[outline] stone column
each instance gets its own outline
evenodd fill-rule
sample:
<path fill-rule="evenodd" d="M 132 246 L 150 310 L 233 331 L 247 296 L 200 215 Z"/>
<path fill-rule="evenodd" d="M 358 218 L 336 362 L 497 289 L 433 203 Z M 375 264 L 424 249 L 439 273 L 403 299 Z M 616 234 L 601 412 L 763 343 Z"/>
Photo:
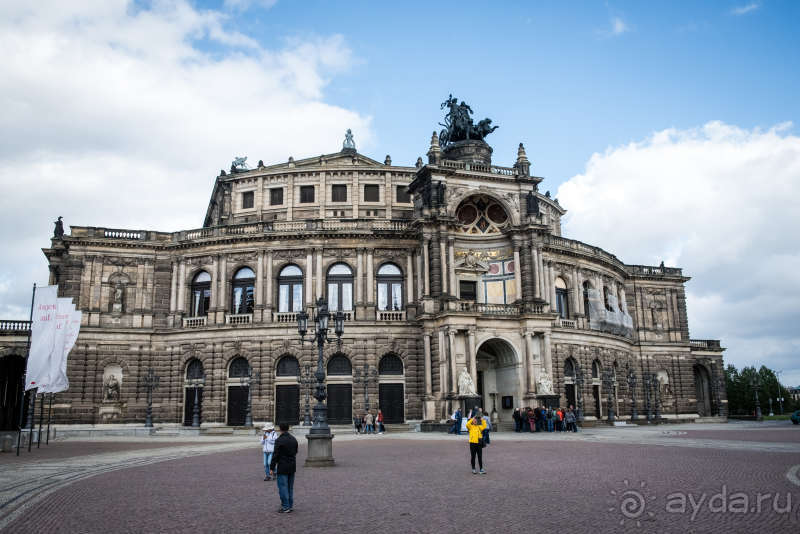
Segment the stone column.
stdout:
<path fill-rule="evenodd" d="M 444 329 L 439 329 L 438 334 L 438 347 L 439 365 L 440 371 L 439 375 L 440 379 L 440 392 L 441 398 L 445 398 L 449 385 L 449 379 L 447 375 L 447 358 L 446 337 Z"/>
<path fill-rule="evenodd" d="M 424 292 L 423 293 L 424 296 L 430 296 L 430 271 L 429 252 L 430 238 L 423 238 L 422 257 L 422 261 L 424 274 L 423 275 Z"/>
<path fill-rule="evenodd" d="M 552 363 L 551 340 L 551 336 L 550 332 L 544 332 L 544 363 L 546 372 L 552 381 L 553 380 Z"/>
<path fill-rule="evenodd" d="M 448 274 L 447 261 L 446 244 L 444 240 L 440 239 L 439 241 L 440 249 L 439 253 L 441 266 L 439 270 L 442 282 L 441 283 L 441 293 L 444 294 L 448 293 L 447 274 Z"/>
<path fill-rule="evenodd" d="M 552 263 L 549 269 L 550 275 L 549 279 L 550 287 L 550 291 L 551 305 L 554 311 L 557 309 L 556 290 L 555 284 L 556 272 L 555 265 L 556 264 Z"/>
<path fill-rule="evenodd" d="M 516 292 L 517 300 L 522 300 L 523 297 L 522 292 L 521 269 L 519 245 L 515 244 L 513 254 L 515 267 L 514 272 L 515 288 Z"/>
<path fill-rule="evenodd" d="M 315 249 L 316 253 L 316 296 L 317 298 L 325 294 L 324 288 L 323 265 L 322 256 L 323 258 L 323 250 L 320 246 L 320 248 Z"/>
<path fill-rule="evenodd" d="M 228 310 L 228 301 L 227 290 L 228 286 L 227 281 L 227 256 L 221 255 L 220 266 L 218 279 L 220 288 L 217 301 L 217 305 L 223 312 Z"/>
<path fill-rule="evenodd" d="M 575 278 L 576 296 L 575 300 L 577 313 L 585 316 L 584 304 L 583 299 L 583 293 L 582 278 L 579 271 L 576 266 L 574 274 Z"/>
<path fill-rule="evenodd" d="M 185 279 L 186 273 L 186 265 L 185 260 L 181 259 L 179 263 L 178 294 L 177 311 L 182 314 L 186 311 L 186 295 L 185 297 L 186 287 Z"/>
<path fill-rule="evenodd" d="M 310 306 L 314 303 L 313 290 L 313 279 L 312 275 L 313 267 L 313 257 L 312 250 L 308 249 L 306 252 L 306 278 L 305 282 L 306 290 L 306 305 Z"/>
<path fill-rule="evenodd" d="M 424 355 L 424 384 L 426 397 L 432 397 L 432 374 L 431 351 L 431 334 L 426 333 L 423 335 Z"/>
<path fill-rule="evenodd" d="M 263 307 L 263 292 L 264 270 L 264 250 L 258 251 L 256 276 L 255 293 L 255 306 L 259 308 Z"/>
<path fill-rule="evenodd" d="M 540 295 L 543 300 L 548 301 L 548 295 L 546 291 L 546 286 L 545 282 L 546 278 L 546 274 L 544 266 L 544 259 L 541 247 L 537 249 L 538 266 L 540 275 L 539 281 Z"/>
<path fill-rule="evenodd" d="M 448 353 L 450 361 L 450 372 L 452 392 L 457 394 L 457 378 L 458 376 L 457 367 L 455 345 L 455 338 L 456 332 L 453 328 L 447 330 L 448 340 Z"/>
<path fill-rule="evenodd" d="M 413 264 L 413 250 L 409 250 L 407 257 L 407 271 L 406 275 L 407 283 L 407 290 L 406 292 L 407 296 L 406 301 L 408 305 L 412 304 L 414 301 L 414 287 Z"/>
<path fill-rule="evenodd" d="M 266 307 L 265 311 L 266 315 L 265 319 L 268 323 L 272 321 L 273 300 L 274 289 L 273 276 L 273 253 L 271 250 L 267 252 L 266 261 L 266 293 L 265 297 Z"/>
<path fill-rule="evenodd" d="M 526 349 L 527 391 L 530 394 L 534 394 L 536 389 L 534 363 L 535 358 L 534 349 L 534 332 L 528 331 L 524 333 Z"/>
<path fill-rule="evenodd" d="M 374 261 L 373 257 L 374 251 L 373 249 L 367 249 L 366 283 L 365 286 L 366 298 L 367 306 L 371 307 L 374 306 L 374 295 L 373 286 L 374 282 L 373 269 Z"/>
<path fill-rule="evenodd" d="M 534 297 L 540 300 L 541 296 L 541 284 L 540 282 L 541 278 L 541 274 L 539 268 L 539 259 L 538 252 L 535 246 L 531 246 L 532 270 L 533 268 L 534 284 L 533 283 L 534 291 Z"/>
<path fill-rule="evenodd" d="M 476 346 L 475 347 L 476 327 L 470 327 L 468 333 L 468 357 L 469 371 L 472 378 L 475 384 L 477 385 L 477 379 Z"/>
<path fill-rule="evenodd" d="M 170 293 L 170 305 L 169 309 L 171 314 L 174 314 L 176 310 L 177 300 L 177 293 L 178 271 L 178 263 L 173 261 L 172 266 L 171 284 Z"/>
<path fill-rule="evenodd" d="M 363 253 L 364 249 L 359 248 L 357 251 L 356 276 L 355 282 L 356 286 L 356 303 L 357 307 L 363 306 Z"/>
<path fill-rule="evenodd" d="M 454 245 L 455 238 L 449 236 L 448 241 L 448 270 L 449 290 L 449 294 L 454 297 L 458 295 L 457 280 L 455 274 Z"/>
<path fill-rule="evenodd" d="M 416 285 L 417 293 L 416 297 L 417 301 L 421 301 L 423 294 L 423 285 L 422 262 L 420 252 L 416 251 L 414 256 L 415 256 L 416 273 L 417 283 Z"/>

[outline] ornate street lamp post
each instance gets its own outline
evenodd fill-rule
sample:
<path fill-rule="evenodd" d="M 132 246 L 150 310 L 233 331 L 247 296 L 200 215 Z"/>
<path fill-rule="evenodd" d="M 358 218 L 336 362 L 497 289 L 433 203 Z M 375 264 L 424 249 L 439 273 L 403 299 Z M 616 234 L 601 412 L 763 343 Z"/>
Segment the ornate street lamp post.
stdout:
<path fill-rule="evenodd" d="M 607 419 L 609 423 L 613 424 L 615 420 L 615 416 L 613 402 L 613 379 L 612 374 L 610 370 L 603 370 L 603 383 L 607 390 Z"/>
<path fill-rule="evenodd" d="M 769 415 L 770 417 L 774 416 L 773 407 L 773 401 L 771 397 L 768 399 L 769 407 Z"/>
<path fill-rule="evenodd" d="M 638 415 L 635 396 L 635 392 L 637 383 L 637 378 L 634 372 L 632 367 L 628 367 L 627 376 L 627 381 L 630 394 L 631 404 L 631 421 L 635 421 L 638 419 Z"/>
<path fill-rule="evenodd" d="M 147 390 L 147 404 L 145 426 L 149 428 L 153 427 L 152 418 L 152 396 L 153 390 L 157 388 L 159 384 L 160 378 L 159 376 L 155 374 L 153 368 L 149 367 L 146 374 L 142 379 L 145 387 Z"/>
<path fill-rule="evenodd" d="M 655 412 L 654 416 L 656 420 L 661 419 L 661 409 L 660 382 L 656 374 L 652 374 L 651 379 L 651 387 L 653 388 L 654 396 Z"/>
<path fill-rule="evenodd" d="M 781 396 L 780 395 L 777 399 L 779 403 L 780 410 L 780 414 L 783 415 L 784 413 L 783 406 L 784 398 Z"/>
<path fill-rule="evenodd" d="M 646 407 L 647 416 L 646 418 L 649 423 L 653 418 L 651 398 L 652 376 L 649 374 L 645 374 L 643 378 L 643 383 L 645 395 Z"/>
<path fill-rule="evenodd" d="M 313 409 L 313 419 L 312 426 L 307 436 L 308 442 L 308 453 L 305 466 L 331 466 L 335 463 L 332 454 L 332 436 L 327 419 L 326 393 L 324 381 L 325 375 L 323 360 L 323 350 L 326 342 L 334 342 L 328 339 L 328 326 L 330 315 L 325 298 L 319 298 L 317 302 L 316 315 L 313 319 L 315 330 L 313 334 L 318 348 L 318 354 L 317 369 L 314 375 L 317 382 L 314 397 L 317 401 Z M 309 315 L 302 310 L 298 315 L 298 330 L 302 342 L 307 332 Z M 344 314 L 339 310 L 334 317 L 334 330 L 337 342 L 340 343 L 343 329 Z"/>
<path fill-rule="evenodd" d="M 584 378 L 582 370 L 580 366 L 576 366 L 576 375 L 575 373 L 577 388 L 577 422 L 584 423 L 583 406 L 583 394 Z"/>
<path fill-rule="evenodd" d="M 311 364 L 305 364 L 300 380 L 305 392 L 305 401 L 304 418 L 302 426 L 311 426 L 310 411 L 310 406 L 309 401 L 311 385 L 313 384 L 314 378 L 311 372 Z"/>
<path fill-rule="evenodd" d="M 370 368 L 366 362 L 363 366 L 363 370 L 360 369 L 356 369 L 354 380 L 354 383 L 363 385 L 364 389 L 365 405 L 364 410 L 368 412 L 370 408 L 369 404 L 368 386 L 376 381 L 378 373 L 375 368 Z"/>
<path fill-rule="evenodd" d="M 762 420 L 763 418 L 760 406 L 758 395 L 758 390 L 759 384 L 757 378 L 752 378 L 750 384 L 754 392 L 755 412 L 755 416 L 758 421 Z"/>
<path fill-rule="evenodd" d="M 253 373 L 252 368 L 248 363 L 247 375 L 239 378 L 242 386 L 248 386 L 248 393 L 245 418 L 244 425 L 248 427 L 252 427 L 252 384 L 260 385 L 261 381 L 261 373 L 259 372 Z"/>
<path fill-rule="evenodd" d="M 200 417 L 200 410 L 199 391 L 201 386 L 204 386 L 205 382 L 205 372 L 199 378 L 193 379 L 194 390 L 194 400 L 192 418 L 192 428 L 199 428 L 201 424 Z"/>

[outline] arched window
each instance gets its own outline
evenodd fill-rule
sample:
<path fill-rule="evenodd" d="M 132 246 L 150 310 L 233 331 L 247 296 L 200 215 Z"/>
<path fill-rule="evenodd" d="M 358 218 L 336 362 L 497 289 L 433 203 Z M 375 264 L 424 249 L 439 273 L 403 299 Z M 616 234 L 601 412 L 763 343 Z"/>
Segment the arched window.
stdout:
<path fill-rule="evenodd" d="M 186 380 L 197 380 L 203 378 L 203 367 L 202 363 L 199 359 L 193 358 L 188 363 L 186 369 Z"/>
<path fill-rule="evenodd" d="M 243 357 L 237 357 L 230 362 L 228 377 L 231 378 L 236 378 L 245 377 L 249 375 L 250 366 L 248 361 Z"/>
<path fill-rule="evenodd" d="M 592 364 L 592 378 L 597 380 L 600 376 L 600 365 L 599 363 L 596 359 Z"/>
<path fill-rule="evenodd" d="M 572 358 L 567 358 L 564 365 L 564 373 L 565 377 L 574 377 L 576 373 L 575 372 L 575 366 L 574 362 Z"/>
<path fill-rule="evenodd" d="M 200 317 L 206 315 L 210 306 L 211 284 L 211 277 L 206 271 L 200 271 L 193 279 L 191 287 L 192 300 L 190 307 L 190 317 Z"/>
<path fill-rule="evenodd" d="M 235 273 L 232 285 L 232 291 L 231 308 L 232 314 L 248 314 L 253 312 L 254 298 L 254 290 L 255 274 L 249 267 L 242 267 Z"/>
<path fill-rule="evenodd" d="M 499 233 L 510 224 L 510 220 L 503 206 L 492 198 L 486 195 L 474 195 L 464 200 L 459 206 L 456 213 L 460 231 L 467 234 L 479 235 L 484 234 Z"/>
<path fill-rule="evenodd" d="M 346 263 L 337 263 L 329 268 L 327 275 L 327 289 L 328 307 L 331 312 L 341 311 L 352 311 L 352 299 L 353 277 L 351 268 Z"/>
<path fill-rule="evenodd" d="M 379 366 L 379 375 L 403 375 L 403 362 L 398 356 L 391 354 L 387 354 L 380 359 Z"/>
<path fill-rule="evenodd" d="M 569 316 L 568 293 L 566 284 L 561 277 L 557 277 L 555 280 L 557 312 L 562 319 L 567 319 Z"/>
<path fill-rule="evenodd" d="M 386 263 L 379 268 L 377 275 L 378 303 L 378 308 L 381 311 L 394 310 L 403 310 L 403 277 L 402 272 L 399 267 L 391 263 Z"/>
<path fill-rule="evenodd" d="M 298 360 L 294 357 L 288 355 L 281 358 L 278 362 L 276 372 L 276 376 L 285 376 L 298 377 L 300 373 L 299 364 Z"/>
<path fill-rule="evenodd" d="M 302 311 L 303 297 L 303 286 L 302 271 L 295 265 L 287 265 L 280 271 L 278 279 L 278 287 L 279 313 L 296 312 Z"/>
<path fill-rule="evenodd" d="M 589 292 L 591 286 L 588 281 L 583 281 L 583 298 L 584 312 L 587 319 L 591 318 L 590 317 Z"/>
<path fill-rule="evenodd" d="M 327 366 L 327 374 L 333 376 L 352 376 L 352 367 L 350 361 L 345 355 L 337 354 L 330 359 Z"/>

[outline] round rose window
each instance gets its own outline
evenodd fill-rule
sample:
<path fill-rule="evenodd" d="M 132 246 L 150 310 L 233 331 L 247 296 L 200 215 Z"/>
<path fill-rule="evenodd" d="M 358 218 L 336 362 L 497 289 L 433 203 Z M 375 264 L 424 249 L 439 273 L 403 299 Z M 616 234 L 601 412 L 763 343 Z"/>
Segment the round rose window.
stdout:
<path fill-rule="evenodd" d="M 479 235 L 483 234 L 500 233 L 505 227 L 509 225 L 509 218 L 507 213 L 501 204 L 492 198 L 486 195 L 475 195 L 463 201 L 457 210 L 456 215 L 462 233 Z"/>

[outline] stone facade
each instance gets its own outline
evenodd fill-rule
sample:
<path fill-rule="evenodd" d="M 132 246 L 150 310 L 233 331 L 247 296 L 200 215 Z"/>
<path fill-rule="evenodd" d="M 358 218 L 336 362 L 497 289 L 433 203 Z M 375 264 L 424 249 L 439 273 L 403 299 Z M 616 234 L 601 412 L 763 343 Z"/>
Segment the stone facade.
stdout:
<path fill-rule="evenodd" d="M 548 193 L 543 195 L 521 144 L 513 167 L 491 165 L 492 149 L 480 140 L 441 148 L 435 133 L 429 146 L 428 163 L 407 167 L 378 162 L 347 148 L 333 154 L 252 169 L 235 167 L 217 177 L 202 228 L 175 232 L 73 226 L 44 250 L 54 284 L 84 312 L 80 335 L 69 359 L 70 390 L 56 395 L 54 418 L 63 423 L 143 422 L 147 397 L 142 378 L 150 367 L 161 379 L 152 399 L 155 422 L 189 422 L 196 387 L 204 424 L 239 424 L 248 379 L 242 376 L 241 357 L 260 379 L 249 384 L 253 420 L 294 419 L 305 393 L 296 371 L 316 366 L 316 348 L 298 338 L 296 315 L 301 308 L 311 311 L 319 296 L 345 312 L 342 346 L 331 344 L 324 355 L 326 364 L 343 355 L 327 382 L 345 387 L 336 399 L 339 413 L 364 412 L 364 383 L 357 380 L 365 365 L 377 375 L 366 385 L 373 411 L 378 404 L 397 421 L 444 420 L 461 401 L 456 380 L 463 367 L 469 371 L 485 406 L 507 423 L 515 406 L 580 404 L 586 418 L 605 417 L 610 401 L 618 417 L 631 416 L 631 388 L 640 417 L 651 411 L 665 417 L 724 416 L 727 411 L 719 341 L 690 341 L 683 284 L 688 281 L 679 268 L 627 265 L 603 249 L 561 236 L 562 205 Z M 119 373 L 119 398 L 107 398 L 106 384 L 111 371 Z M 5 355 L 22 355 L 19 345 L 0 342 Z"/>

